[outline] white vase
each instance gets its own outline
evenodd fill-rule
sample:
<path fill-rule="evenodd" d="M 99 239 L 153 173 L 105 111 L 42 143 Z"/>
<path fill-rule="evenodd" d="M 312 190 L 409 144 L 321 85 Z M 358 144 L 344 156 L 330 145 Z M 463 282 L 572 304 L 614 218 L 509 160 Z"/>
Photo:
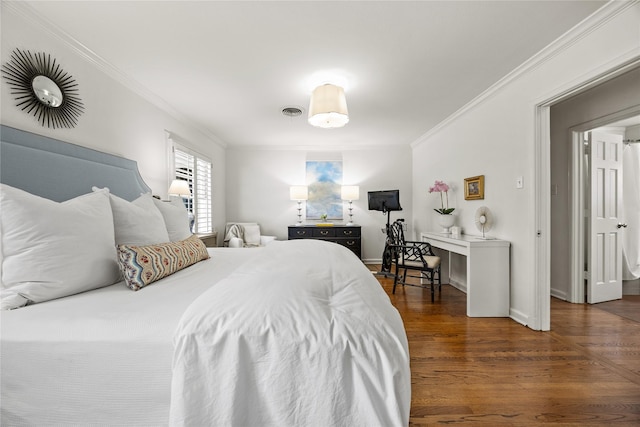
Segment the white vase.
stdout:
<path fill-rule="evenodd" d="M 451 214 L 440 214 L 438 220 L 439 225 L 443 228 L 442 232 L 449 234 L 450 232 L 450 227 L 454 226 L 455 220 L 455 216 Z"/>

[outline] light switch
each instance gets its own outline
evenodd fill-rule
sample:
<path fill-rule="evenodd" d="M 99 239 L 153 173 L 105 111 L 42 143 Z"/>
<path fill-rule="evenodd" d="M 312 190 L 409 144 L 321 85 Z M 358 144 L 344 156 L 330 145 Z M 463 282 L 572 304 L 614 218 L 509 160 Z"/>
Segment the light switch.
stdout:
<path fill-rule="evenodd" d="M 523 176 L 518 176 L 516 180 L 516 188 L 521 189 L 524 187 L 523 178 Z"/>

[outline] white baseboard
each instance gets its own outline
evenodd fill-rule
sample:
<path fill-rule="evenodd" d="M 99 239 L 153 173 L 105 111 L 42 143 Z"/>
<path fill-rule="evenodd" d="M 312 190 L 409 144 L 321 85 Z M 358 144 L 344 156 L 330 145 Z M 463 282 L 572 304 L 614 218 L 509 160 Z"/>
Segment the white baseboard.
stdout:
<path fill-rule="evenodd" d="M 525 314 L 517 310 L 511 309 L 510 310 L 510 318 L 519 323 L 525 326 L 529 326 L 529 317 Z"/>
<path fill-rule="evenodd" d="M 566 301 L 568 300 L 567 292 L 565 291 L 560 291 L 556 289 L 552 288 L 551 287 L 550 293 L 551 297 L 553 297 Z"/>
<path fill-rule="evenodd" d="M 635 279 L 637 280 L 623 280 L 623 295 L 640 295 L 640 279 Z"/>

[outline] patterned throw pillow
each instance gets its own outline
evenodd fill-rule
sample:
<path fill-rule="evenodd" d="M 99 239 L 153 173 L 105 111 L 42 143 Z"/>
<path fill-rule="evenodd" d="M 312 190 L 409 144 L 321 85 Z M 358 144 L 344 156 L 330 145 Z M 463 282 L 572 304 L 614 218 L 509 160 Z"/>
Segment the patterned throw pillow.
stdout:
<path fill-rule="evenodd" d="M 209 255 L 205 245 L 196 235 L 192 236 L 182 241 L 144 246 L 118 245 L 118 263 L 128 287 L 136 292 L 141 288 L 202 260 L 208 259 Z"/>

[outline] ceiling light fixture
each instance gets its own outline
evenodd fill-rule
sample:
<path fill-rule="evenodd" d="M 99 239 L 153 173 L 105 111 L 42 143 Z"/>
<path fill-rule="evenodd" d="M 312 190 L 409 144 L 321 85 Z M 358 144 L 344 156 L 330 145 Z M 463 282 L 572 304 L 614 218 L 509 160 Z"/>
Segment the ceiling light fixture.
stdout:
<path fill-rule="evenodd" d="M 308 122 L 315 127 L 328 128 L 337 128 L 342 127 L 349 122 L 346 100 L 343 87 L 331 84 L 325 84 L 315 88 L 311 95 L 308 118 Z"/>

